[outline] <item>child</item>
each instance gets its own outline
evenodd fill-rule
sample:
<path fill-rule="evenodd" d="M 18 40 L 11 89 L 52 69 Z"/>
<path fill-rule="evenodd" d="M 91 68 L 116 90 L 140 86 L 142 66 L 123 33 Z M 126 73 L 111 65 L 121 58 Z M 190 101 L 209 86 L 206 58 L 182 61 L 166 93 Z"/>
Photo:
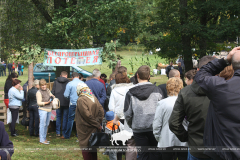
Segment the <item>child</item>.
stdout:
<path fill-rule="evenodd" d="M 106 121 L 105 132 L 106 133 L 112 134 L 112 132 L 114 129 L 115 127 L 115 134 L 117 131 L 119 126 L 120 131 L 123 130 L 124 127 L 122 123 L 120 122 L 118 122 L 118 126 L 115 125 L 113 129 L 113 125 L 114 113 L 113 111 L 110 111 L 106 112 L 105 116 L 107 123 Z M 112 160 L 121 160 L 122 158 L 122 153 L 118 153 L 115 151 L 109 151 L 109 159 Z"/>

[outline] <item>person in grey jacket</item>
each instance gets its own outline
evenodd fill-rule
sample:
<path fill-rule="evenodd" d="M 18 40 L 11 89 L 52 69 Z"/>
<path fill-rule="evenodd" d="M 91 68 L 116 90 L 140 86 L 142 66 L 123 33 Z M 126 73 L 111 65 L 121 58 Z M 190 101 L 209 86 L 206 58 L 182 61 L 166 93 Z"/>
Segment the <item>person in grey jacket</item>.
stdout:
<path fill-rule="evenodd" d="M 170 131 L 168 121 L 172 112 L 177 96 L 179 92 L 183 87 L 183 83 L 181 79 L 179 78 L 173 77 L 168 80 L 166 85 L 169 97 L 158 102 L 158 103 L 153 124 L 153 133 L 155 137 L 158 142 L 158 146 L 159 148 L 164 147 L 166 147 L 169 152 L 162 152 L 162 160 L 169 160 L 178 158 L 178 160 L 186 160 L 188 155 L 187 148 L 187 144 L 186 142 L 182 142 L 178 139 L 174 133 Z M 183 151 L 179 152 L 173 151 L 173 147 L 178 147 L 180 146 L 184 146 L 185 152 Z M 188 124 L 186 119 L 185 118 L 183 124 L 186 129 L 187 129 L 187 124 Z"/>
<path fill-rule="evenodd" d="M 147 146 L 157 147 L 157 142 L 153 134 L 153 130 L 152 125 L 156 109 L 157 104 L 162 98 L 161 90 L 156 86 L 149 82 L 150 76 L 150 67 L 145 65 L 139 68 L 137 72 L 138 84 L 137 84 L 127 92 L 125 99 L 124 108 L 124 113 L 125 119 L 129 126 L 133 131 L 134 139 L 137 146 L 143 146 L 142 151 L 138 153 L 138 160 L 147 159 L 160 159 L 162 155 L 158 152 L 149 152 L 146 147 Z"/>

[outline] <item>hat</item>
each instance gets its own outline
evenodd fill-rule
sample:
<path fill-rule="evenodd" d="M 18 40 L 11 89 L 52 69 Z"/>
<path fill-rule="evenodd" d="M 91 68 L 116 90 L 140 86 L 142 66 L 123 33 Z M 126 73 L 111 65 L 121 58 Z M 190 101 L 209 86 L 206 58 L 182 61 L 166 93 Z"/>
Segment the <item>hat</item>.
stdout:
<path fill-rule="evenodd" d="M 108 111 L 107 113 L 106 111 L 105 117 L 107 121 L 112 121 L 114 118 L 114 112 L 112 111 Z"/>

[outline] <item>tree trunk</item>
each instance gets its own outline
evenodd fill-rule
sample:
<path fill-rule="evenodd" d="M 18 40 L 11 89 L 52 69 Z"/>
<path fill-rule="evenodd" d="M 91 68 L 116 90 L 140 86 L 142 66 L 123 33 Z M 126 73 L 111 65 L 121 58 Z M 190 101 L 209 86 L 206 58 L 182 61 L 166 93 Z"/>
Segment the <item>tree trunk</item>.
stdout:
<path fill-rule="evenodd" d="M 33 61 L 28 67 L 28 90 L 32 88 L 33 84 Z"/>
<path fill-rule="evenodd" d="M 193 67 L 192 58 L 191 41 L 191 36 L 189 34 L 188 28 L 183 28 L 184 25 L 188 23 L 187 0 L 180 0 L 180 4 L 179 2 L 180 8 L 180 21 L 182 28 L 181 34 L 182 46 L 182 53 L 184 57 L 185 69 L 185 71 L 191 70 Z"/>
<path fill-rule="evenodd" d="M 207 42 L 206 44 L 207 38 L 202 35 L 206 35 L 205 34 L 201 34 L 199 40 L 199 50 L 200 48 L 199 56 L 202 57 L 206 55 L 207 47 Z M 206 33 L 205 26 L 206 28 L 207 22 L 207 15 L 206 13 L 201 16 L 203 17 L 200 17 L 200 24 L 202 25 L 201 29 L 201 33 Z"/>

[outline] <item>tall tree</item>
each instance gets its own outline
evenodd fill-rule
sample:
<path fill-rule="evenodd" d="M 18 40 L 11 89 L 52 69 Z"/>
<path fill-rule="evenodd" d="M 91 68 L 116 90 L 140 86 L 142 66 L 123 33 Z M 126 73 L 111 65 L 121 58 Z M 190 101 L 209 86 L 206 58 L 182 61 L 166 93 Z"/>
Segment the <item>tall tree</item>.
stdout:
<path fill-rule="evenodd" d="M 240 4 L 234 0 L 230 0 L 226 1 L 222 0 L 218 1 L 212 0 L 155 0 L 154 3 L 147 1 L 152 6 L 148 12 L 149 13 L 144 13 L 148 19 L 145 24 L 143 22 L 139 36 L 140 42 L 144 44 L 150 51 L 160 47 L 161 50 L 158 55 L 165 58 L 170 58 L 177 57 L 177 55 L 184 55 L 186 70 L 192 69 L 192 63 L 191 59 L 193 54 L 197 54 L 199 58 L 207 54 L 210 54 L 214 51 L 219 51 L 219 48 L 216 42 L 220 42 L 234 37 L 240 33 L 239 26 L 240 22 L 238 19 Z M 148 33 L 150 34 L 143 34 Z"/>

